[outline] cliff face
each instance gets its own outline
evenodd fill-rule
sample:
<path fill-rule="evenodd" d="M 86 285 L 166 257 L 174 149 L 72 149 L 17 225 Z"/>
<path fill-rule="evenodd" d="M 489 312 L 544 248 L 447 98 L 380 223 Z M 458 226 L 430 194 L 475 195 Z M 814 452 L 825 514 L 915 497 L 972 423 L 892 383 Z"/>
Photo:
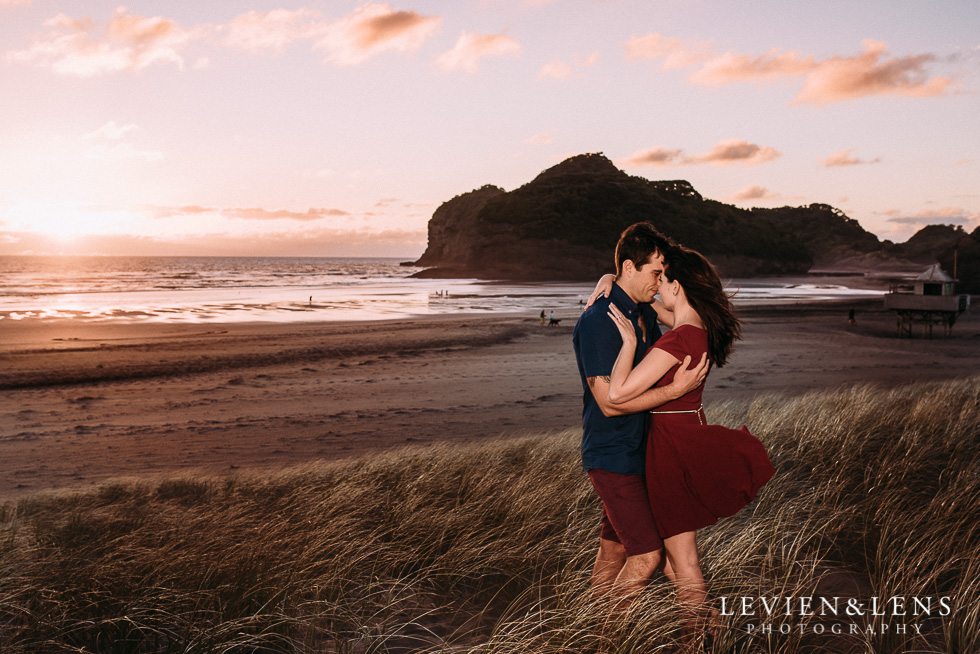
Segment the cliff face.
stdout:
<path fill-rule="evenodd" d="M 428 247 L 416 265 L 433 267 L 418 274 L 427 277 L 469 277 L 517 280 L 590 280 L 613 269 L 613 251 L 621 231 L 635 222 L 650 221 L 666 235 L 709 256 L 726 276 L 805 273 L 818 261 L 832 266 L 832 260 L 857 254 L 880 253 L 884 247 L 875 236 L 832 206 L 816 204 L 806 207 L 747 210 L 703 198 L 686 180 L 654 181 L 628 175 L 599 153 L 575 156 L 539 174 L 534 180 L 510 192 L 488 185 L 442 204 L 430 219 Z"/>
<path fill-rule="evenodd" d="M 428 247 L 420 259 L 415 263 L 420 266 L 433 266 L 449 268 L 467 268 L 472 260 L 474 250 L 478 245 L 478 241 L 474 238 L 478 228 L 478 215 L 489 200 L 505 193 L 502 189 L 489 184 L 473 191 L 457 196 L 441 205 L 434 213 L 428 224 Z"/>

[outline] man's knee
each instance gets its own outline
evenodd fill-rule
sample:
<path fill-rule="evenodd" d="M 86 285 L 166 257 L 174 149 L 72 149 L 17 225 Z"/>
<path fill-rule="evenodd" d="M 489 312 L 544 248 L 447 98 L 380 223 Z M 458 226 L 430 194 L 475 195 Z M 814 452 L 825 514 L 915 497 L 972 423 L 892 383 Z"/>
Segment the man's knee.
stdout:
<path fill-rule="evenodd" d="M 626 560 L 627 556 L 625 548 L 621 543 L 614 541 L 600 538 L 599 557 L 604 560 L 611 560 L 622 561 Z"/>
<path fill-rule="evenodd" d="M 662 558 L 662 550 L 658 550 L 631 556 L 627 558 L 628 563 L 638 571 L 645 573 L 648 577 L 652 575 L 655 570 L 660 566 Z"/>

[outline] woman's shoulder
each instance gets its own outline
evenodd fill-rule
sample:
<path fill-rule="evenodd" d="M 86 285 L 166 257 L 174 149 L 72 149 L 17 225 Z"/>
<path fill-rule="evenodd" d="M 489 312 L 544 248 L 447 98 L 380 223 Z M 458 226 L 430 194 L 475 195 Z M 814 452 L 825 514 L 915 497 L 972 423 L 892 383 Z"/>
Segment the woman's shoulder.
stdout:
<path fill-rule="evenodd" d="M 676 327 L 663 334 L 650 349 L 655 348 L 664 350 L 676 356 L 678 353 L 691 354 L 695 351 L 704 352 L 707 348 L 707 339 L 706 332 L 701 328 L 687 324 Z"/>
<path fill-rule="evenodd" d="M 686 342 L 696 344 L 707 343 L 707 333 L 705 329 L 691 324 L 686 324 L 678 326 L 670 332 L 675 333 L 675 337 Z"/>
<path fill-rule="evenodd" d="M 675 327 L 666 332 L 661 338 L 682 339 L 693 339 L 706 338 L 706 332 L 703 328 L 690 324 L 683 324 Z"/>

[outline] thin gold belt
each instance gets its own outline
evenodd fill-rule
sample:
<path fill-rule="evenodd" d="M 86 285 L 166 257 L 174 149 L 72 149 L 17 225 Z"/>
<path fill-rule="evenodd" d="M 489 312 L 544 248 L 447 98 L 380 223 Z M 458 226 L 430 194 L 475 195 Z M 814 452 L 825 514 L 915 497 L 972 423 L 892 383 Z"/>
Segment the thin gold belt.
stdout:
<path fill-rule="evenodd" d="M 687 414 L 700 413 L 703 409 L 703 405 L 700 405 L 697 409 L 687 410 L 681 410 L 661 411 L 651 410 L 650 413 L 653 414 Z"/>

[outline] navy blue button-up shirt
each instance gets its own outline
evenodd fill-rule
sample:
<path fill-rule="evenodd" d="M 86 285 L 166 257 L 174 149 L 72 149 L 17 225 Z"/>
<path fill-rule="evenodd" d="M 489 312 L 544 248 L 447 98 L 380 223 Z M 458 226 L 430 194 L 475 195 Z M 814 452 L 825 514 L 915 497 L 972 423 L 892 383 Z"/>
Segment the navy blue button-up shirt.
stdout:
<path fill-rule="evenodd" d="M 581 447 L 583 466 L 585 470 L 596 468 L 619 474 L 644 474 L 645 448 L 648 419 L 647 412 L 621 416 L 606 417 L 602 412 L 586 380 L 590 377 L 609 376 L 622 346 L 622 339 L 616 326 L 607 314 L 611 301 L 632 323 L 637 335 L 637 346 L 633 363 L 634 367 L 661 335 L 655 312 L 649 304 L 636 304 L 618 284 L 614 284 L 609 298 L 600 298 L 580 316 L 573 333 L 573 344 L 583 388 L 583 435 Z M 639 326 L 639 315 L 642 315 L 646 326 L 646 339 Z"/>

